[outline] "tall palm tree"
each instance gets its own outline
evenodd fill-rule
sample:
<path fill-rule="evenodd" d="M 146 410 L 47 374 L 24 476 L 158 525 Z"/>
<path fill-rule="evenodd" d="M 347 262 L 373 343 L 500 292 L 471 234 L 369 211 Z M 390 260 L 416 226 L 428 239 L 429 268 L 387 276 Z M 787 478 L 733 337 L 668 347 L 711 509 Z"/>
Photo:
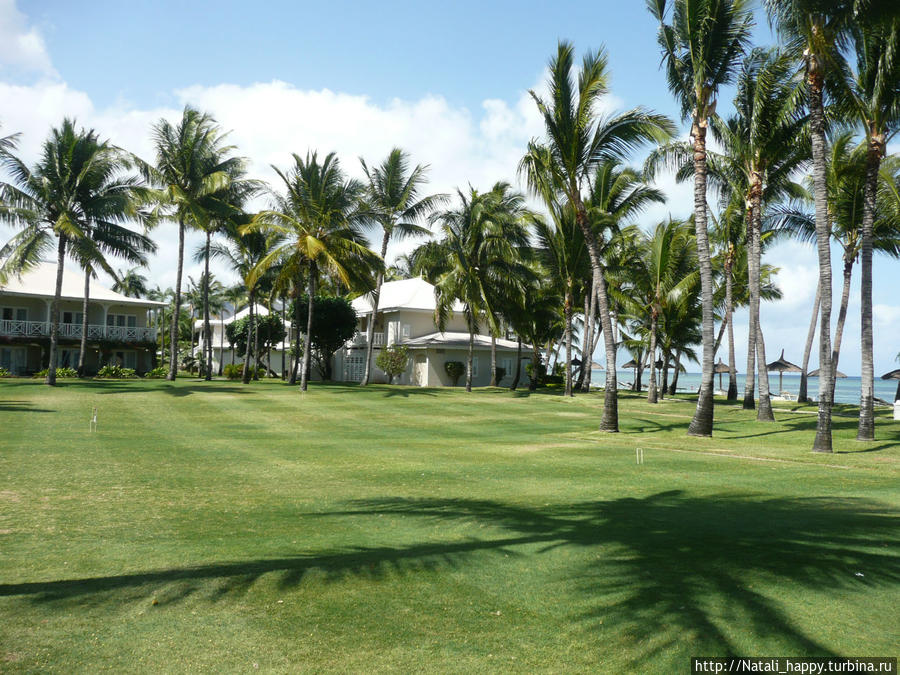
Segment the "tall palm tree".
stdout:
<path fill-rule="evenodd" d="M 234 174 L 245 163 L 241 158 L 228 156 L 234 147 L 225 144 L 225 136 L 211 116 L 186 105 L 179 122 L 174 125 L 163 118 L 153 126 L 152 137 L 156 155 L 155 166 L 143 164 L 145 174 L 152 184 L 158 187 L 157 198 L 168 210 L 168 216 L 178 223 L 179 239 L 174 306 L 170 330 L 171 350 L 170 369 L 166 379 L 174 380 L 177 374 L 177 331 L 182 299 L 181 291 L 184 255 L 184 240 L 186 227 L 205 228 L 211 219 L 210 202 L 217 205 L 216 194 L 226 191 Z"/>
<path fill-rule="evenodd" d="M 381 230 L 382 238 L 380 254 L 383 261 L 386 256 L 388 245 L 392 239 L 398 240 L 411 237 L 429 235 L 430 231 L 418 223 L 425 221 L 434 209 L 446 200 L 446 195 L 440 194 L 420 196 L 426 181 L 428 165 L 417 165 L 410 170 L 408 153 L 395 147 L 381 165 L 370 168 L 363 159 L 359 159 L 367 178 L 365 207 L 373 224 Z M 378 272 L 375 289 L 371 297 L 372 313 L 367 325 L 366 359 L 363 377 L 360 384 L 364 386 L 369 383 L 373 348 L 374 327 L 384 273 Z"/>
<path fill-rule="evenodd" d="M 873 226 L 877 216 L 877 188 L 880 165 L 886 154 L 887 145 L 900 129 L 900 17 L 895 16 L 892 21 L 871 22 L 871 17 L 864 23 L 858 21 L 851 26 L 856 59 L 855 74 L 845 78 L 839 100 L 847 117 L 852 119 L 862 126 L 867 144 L 865 189 L 860 236 L 861 278 L 861 397 L 857 440 L 874 440 L 874 367 L 872 321 L 872 280 Z"/>
<path fill-rule="evenodd" d="M 91 278 L 95 278 L 100 268 L 116 280 L 116 274 L 106 257 L 112 255 L 141 266 L 147 265 L 146 253 L 156 252 L 156 244 L 146 235 L 131 230 L 110 220 L 95 221 L 88 226 L 85 238 L 71 242 L 71 253 L 85 272 L 83 298 L 81 336 L 77 368 L 79 375 L 83 375 L 88 333 L 88 314 Z M 119 201 L 120 218 L 133 216 L 137 219 L 143 219 L 144 214 L 134 208 L 134 191 L 136 187 L 130 180 L 122 181 L 111 180 L 99 189 L 107 193 L 108 199 Z"/>
<path fill-rule="evenodd" d="M 572 44 L 560 41 L 556 55 L 550 60 L 549 96 L 546 100 L 533 91 L 530 92 L 544 122 L 545 144 L 532 140 L 518 170 L 525 175 L 530 190 L 538 195 L 553 192 L 562 193 L 574 206 L 577 222 L 584 235 L 590 257 L 594 277 L 597 281 L 597 297 L 607 359 L 606 384 L 601 431 L 618 432 L 617 388 L 615 364 L 616 347 L 613 335 L 608 296 L 599 243 L 591 225 L 583 194 L 598 164 L 606 160 L 623 160 L 636 148 L 649 142 L 661 142 L 668 139 L 674 131 L 674 125 L 666 117 L 638 108 L 616 115 L 600 116 L 597 109 L 608 91 L 607 55 L 603 49 L 585 55 L 576 81 L 574 69 Z M 551 182 L 547 185 L 542 176 L 550 174 Z"/>
<path fill-rule="evenodd" d="M 94 130 L 77 129 L 73 120 L 65 119 L 60 127 L 53 129 L 43 145 L 38 163 L 32 169 L 12 153 L 8 141 L 0 153 L 0 163 L 12 177 L 12 182 L 0 183 L 0 219 L 21 229 L 0 251 L 0 257 L 5 259 L 0 271 L 0 283 L 11 273 L 19 273 L 38 262 L 52 247 L 56 238 L 57 260 L 56 284 L 49 318 L 51 328 L 47 384 L 55 385 L 59 326 L 59 306 L 66 255 L 73 252 L 72 246 L 77 243 L 80 254 L 92 253 L 95 260 L 101 255 L 99 246 L 90 239 L 91 227 L 98 224 L 120 223 L 136 215 L 135 184 L 129 179 L 114 179 L 126 165 L 125 153 L 100 138 Z"/>
<path fill-rule="evenodd" d="M 364 214 L 359 205 L 365 188 L 359 181 L 345 177 L 335 153 L 330 153 L 320 162 L 316 152 L 307 153 L 305 159 L 294 153 L 294 166 L 285 172 L 273 167 L 284 184 L 285 194 L 275 196 L 274 208 L 259 213 L 242 232 L 269 231 L 283 235 L 286 240 L 260 261 L 251 279 L 278 265 L 297 272 L 304 268 L 308 275 L 307 327 L 305 332 L 300 391 L 307 391 L 310 362 L 312 317 L 317 284 L 321 272 L 327 272 L 345 286 L 357 289 L 371 289 L 374 285 L 372 275 L 383 269 L 383 260 L 367 247 L 360 227 Z"/>
<path fill-rule="evenodd" d="M 833 369 L 831 363 L 832 271 L 827 199 L 827 170 L 825 101 L 826 85 L 832 72 L 841 72 L 843 68 L 841 52 L 854 17 L 854 6 L 859 0 L 765 0 L 766 8 L 779 33 L 805 68 L 813 174 L 820 299 L 818 419 L 813 451 L 832 453 L 832 427 L 831 422 Z"/>
<path fill-rule="evenodd" d="M 520 289 L 531 275 L 522 257 L 529 241 L 524 221 L 531 219 L 521 194 L 511 190 L 508 183 L 498 182 L 490 191 L 482 193 L 471 187 L 467 194 L 458 189 L 459 207 L 433 213 L 432 222 L 439 225 L 443 238 L 439 241 L 424 243 L 413 253 L 417 268 L 423 270 L 430 282 L 434 284 L 437 303 L 434 317 L 440 331 L 444 331 L 455 302 L 461 302 L 469 333 L 466 378 L 466 392 L 472 391 L 474 338 L 481 320 L 486 320 L 493 335 L 498 334 L 501 309 L 516 288 Z"/>
<path fill-rule="evenodd" d="M 713 402 L 714 318 L 712 269 L 707 227 L 707 198 L 706 137 L 709 120 L 714 115 L 718 90 L 733 81 L 739 60 L 749 42 L 752 19 L 747 0 L 674 0 L 670 25 L 665 22 L 669 13 L 669 4 L 664 0 L 648 0 L 649 11 L 659 21 L 658 42 L 662 52 L 669 89 L 680 102 L 682 118 L 690 119 L 694 164 L 694 221 L 701 286 L 703 355 L 702 362 L 702 380 L 696 411 L 688 430 L 689 435 L 712 436 L 714 415 Z"/>

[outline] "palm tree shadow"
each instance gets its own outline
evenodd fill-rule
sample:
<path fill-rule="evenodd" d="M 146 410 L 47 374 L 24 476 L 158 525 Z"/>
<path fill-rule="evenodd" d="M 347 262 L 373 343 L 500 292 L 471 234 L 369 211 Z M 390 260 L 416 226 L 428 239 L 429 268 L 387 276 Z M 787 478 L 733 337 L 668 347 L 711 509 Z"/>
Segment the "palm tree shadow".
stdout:
<path fill-rule="evenodd" d="M 534 508 L 487 500 L 449 499 L 385 499 L 350 502 L 347 511 L 310 514 L 307 518 L 353 518 L 385 514 L 407 518 L 472 522 L 478 535 L 470 539 L 301 553 L 292 556 L 235 561 L 91 578 L 0 584 L 0 596 L 22 596 L 30 602 L 97 606 L 144 598 L 163 586 L 159 604 L 174 603 L 199 593 L 212 602 L 245 593 L 261 576 L 275 573 L 281 588 L 297 587 L 311 573 L 334 583 L 352 576 L 374 579 L 433 570 L 464 569 L 486 555 L 496 556 L 497 565 L 507 558 L 538 557 L 565 546 L 573 551 L 561 580 L 580 591 L 569 610 L 571 620 L 588 632 L 616 632 L 642 664 L 664 651 L 678 648 L 688 636 L 693 653 L 732 654 L 741 651 L 733 636 L 776 637 L 780 645 L 801 654 L 827 654 L 831 651 L 795 624 L 776 598 L 782 587 L 826 593 L 866 586 L 894 592 L 900 584 L 900 515 L 880 504 L 859 499 L 755 498 L 751 496 L 692 496 L 676 490 L 643 497 L 573 503 Z"/>
<path fill-rule="evenodd" d="M 0 400 L 0 412 L 22 412 L 47 413 L 56 412 L 55 410 L 42 408 L 35 408 L 33 403 L 28 401 L 16 400 Z"/>

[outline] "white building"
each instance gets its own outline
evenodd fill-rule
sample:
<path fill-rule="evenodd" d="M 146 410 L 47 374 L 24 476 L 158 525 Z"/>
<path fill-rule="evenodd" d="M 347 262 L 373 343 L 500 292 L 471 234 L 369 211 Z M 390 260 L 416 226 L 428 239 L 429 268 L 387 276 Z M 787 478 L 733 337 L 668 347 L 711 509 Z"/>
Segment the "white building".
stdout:
<path fill-rule="evenodd" d="M 371 375 L 374 382 L 387 382 L 387 375 L 375 366 L 375 357 L 384 346 L 398 343 L 406 345 L 410 351 L 410 362 L 406 372 L 394 381 L 422 386 L 449 386 L 454 383 L 445 370 L 445 363 L 452 360 L 466 364 L 469 335 L 461 303 L 455 303 L 444 333 L 438 330 L 434 320 L 436 302 L 434 286 L 420 278 L 388 282 L 382 285 L 378 311 L 374 318 L 373 359 Z M 333 368 L 334 378 L 346 381 L 361 381 L 364 370 L 368 321 L 372 321 L 372 303 L 369 295 L 356 298 L 352 303 L 358 317 L 358 332 L 355 338 L 335 354 Z M 475 336 L 473 367 L 473 386 L 487 386 L 490 382 L 491 336 L 479 334 Z M 510 383 L 515 374 L 517 341 L 503 339 L 496 339 L 497 366 L 504 369 L 504 377 L 498 384 L 505 385 Z M 530 347 L 523 344 L 522 371 L 523 382 L 525 377 L 524 363 L 530 360 Z M 464 374 L 459 383 L 465 383 Z"/>
<path fill-rule="evenodd" d="M 26 375 L 48 367 L 51 324 L 51 306 L 55 293 L 57 267 L 55 263 L 42 262 L 19 277 L 12 277 L 5 286 L 0 287 L 0 366 L 17 375 Z M 143 372 L 155 366 L 157 330 L 150 326 L 149 315 L 156 308 L 166 304 L 148 300 L 123 296 L 92 279 L 89 295 L 86 362 L 86 373 L 96 372 L 103 365 L 114 363 Z M 77 367 L 83 323 L 84 272 L 64 269 L 60 309 L 58 367 Z"/>
<path fill-rule="evenodd" d="M 243 363 L 244 353 L 236 353 L 227 340 L 226 331 L 228 325 L 249 315 L 249 305 L 230 317 L 210 318 L 212 351 L 213 375 L 221 372 L 220 367 L 232 363 Z M 273 347 L 268 354 L 268 364 L 271 370 L 278 374 L 282 374 L 282 367 L 288 373 L 291 366 L 290 349 L 292 337 L 290 319 L 283 321 L 286 333 L 285 339 Z M 194 321 L 193 328 L 197 352 L 204 354 L 204 322 L 202 318 Z M 255 316 L 268 316 L 269 310 L 265 307 L 256 303 L 254 310 Z M 266 353 L 261 350 L 260 359 L 260 365 L 266 366 Z"/>

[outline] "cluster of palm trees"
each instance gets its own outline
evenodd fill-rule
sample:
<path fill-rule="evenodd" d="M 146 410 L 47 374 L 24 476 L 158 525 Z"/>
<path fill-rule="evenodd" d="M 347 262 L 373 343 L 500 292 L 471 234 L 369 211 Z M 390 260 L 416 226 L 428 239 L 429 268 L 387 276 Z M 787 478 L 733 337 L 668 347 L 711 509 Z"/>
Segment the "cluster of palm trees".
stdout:
<path fill-rule="evenodd" d="M 396 148 L 377 166 L 360 161 L 365 180 L 350 179 L 335 154 L 294 154 L 288 168 L 276 167 L 277 189 L 247 177 L 247 164 L 212 117 L 188 106 L 177 123 L 161 120 L 152 127 L 155 161 L 142 161 L 67 120 L 51 133 L 33 169 L 14 156 L 16 137 L 0 138 L 0 158 L 12 180 L 0 185 L 0 217 L 20 230 L 0 251 L 0 278 L 27 268 L 56 247 L 57 286 L 47 382 L 54 383 L 59 297 L 65 258 L 73 258 L 85 272 L 85 301 L 97 269 L 112 274 L 120 291 L 171 300 L 171 308 L 155 313 L 168 327 L 168 379 L 176 378 L 182 325 L 197 313 L 203 320 L 203 375 L 212 378 L 211 313 L 280 300 L 281 311 L 306 294 L 307 317 L 292 316 L 295 360 L 289 378 L 308 389 L 313 309 L 316 293 L 369 293 L 376 310 L 383 280 L 421 274 L 437 288 L 436 324 L 443 329 L 455 303 L 461 303 L 470 334 L 466 387 L 471 390 L 474 335 L 485 326 L 494 341 L 512 333 L 521 347 L 512 386 L 520 384 L 521 349 L 530 345 L 532 388 L 556 351 L 567 396 L 590 387 L 592 356 L 602 340 L 607 365 L 601 430 L 616 433 L 618 426 L 617 350 L 629 349 L 637 369 L 633 388 L 640 390 L 642 371 L 649 368 L 648 401 L 673 393 L 686 360 L 702 363 L 702 382 L 689 434 L 707 436 L 713 433 L 714 361 L 724 341 L 728 348 L 728 399 L 738 399 L 733 322 L 735 309 L 749 307 L 749 333 L 744 408 L 757 408 L 758 420 L 773 420 L 759 302 L 780 297 L 773 268 L 762 263 L 762 250 L 788 235 L 816 242 L 820 273 L 813 319 L 819 326 L 819 415 L 814 450 L 830 451 L 834 379 L 849 300 L 852 267 L 862 260 L 862 388 L 859 439 L 873 439 L 872 251 L 900 255 L 900 161 L 886 155 L 887 143 L 900 126 L 900 19 L 889 3 L 876 0 L 765 0 L 767 12 L 783 41 L 776 49 L 751 48 L 752 11 L 747 0 L 649 0 L 668 84 L 690 126 L 689 141 L 678 140 L 675 121 L 646 108 L 604 113 L 610 72 L 605 50 L 589 51 L 576 66 L 573 46 L 562 41 L 550 62 L 546 93 L 531 92 L 545 132 L 527 144 L 518 174 L 539 207 L 529 208 L 527 196 L 503 181 L 484 191 L 470 186 L 451 195 L 426 193 L 427 169 Z M 148 231 L 163 219 L 178 224 L 179 240 L 175 283 L 169 291 L 149 290 L 138 268 L 155 248 Z M 679 180 L 694 180 L 694 207 L 689 219 L 669 218 L 646 230 L 634 222 L 651 205 L 665 200 L 652 183 L 661 170 L 673 170 Z M 836 332 L 831 336 L 831 240 L 843 247 L 845 265 Z M 204 234 L 194 259 L 205 267 L 199 281 L 183 288 L 185 232 L 190 229 Z M 384 262 L 391 241 L 437 234 L 386 269 Z M 240 281 L 226 290 L 210 273 L 210 260 L 225 261 Z M 734 85 L 734 111 L 727 117 L 716 113 L 719 91 Z M 363 386 L 370 381 L 374 322 L 369 320 Z M 806 372 L 814 331 L 812 324 L 804 358 L 801 398 L 806 396 Z M 114 255 L 133 265 L 126 273 L 113 270 L 108 259 Z M 640 170 L 629 165 L 644 147 L 650 152 Z M 492 349 L 491 382 L 497 383 L 496 351 Z M 250 211 L 262 199 L 269 208 Z M 250 364 L 250 338 L 243 363 Z"/>

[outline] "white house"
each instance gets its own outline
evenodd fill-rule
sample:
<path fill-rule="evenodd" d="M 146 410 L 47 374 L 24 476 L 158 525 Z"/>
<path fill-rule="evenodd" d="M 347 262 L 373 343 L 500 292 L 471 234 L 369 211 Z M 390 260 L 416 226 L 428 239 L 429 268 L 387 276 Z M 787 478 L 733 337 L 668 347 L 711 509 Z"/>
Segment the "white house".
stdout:
<path fill-rule="evenodd" d="M 227 340 L 226 331 L 228 325 L 249 315 L 249 305 L 228 318 L 210 318 L 213 370 L 214 375 L 220 372 L 220 365 L 226 365 L 232 363 L 243 363 L 244 353 L 236 353 Z M 268 354 L 268 364 L 271 370 L 280 374 L 282 370 L 289 371 L 291 364 L 289 351 L 292 337 L 290 319 L 283 321 L 286 333 L 285 339 L 273 347 Z M 193 326 L 194 336 L 197 342 L 197 352 L 204 354 L 204 322 L 202 318 L 194 321 Z M 269 310 L 265 307 L 256 303 L 254 310 L 255 316 L 268 316 Z M 266 366 L 266 355 L 264 351 L 260 355 L 261 365 Z"/>
<path fill-rule="evenodd" d="M 29 271 L 10 279 L 5 286 L 0 286 L 0 365 L 18 376 L 32 373 L 48 367 L 51 324 L 51 306 L 55 292 L 57 267 L 55 263 L 41 262 Z M 113 362 L 143 373 L 155 365 L 157 330 L 149 325 L 149 314 L 153 310 L 166 304 L 148 300 L 123 296 L 92 279 L 89 295 L 86 364 L 87 373 L 95 372 L 103 365 Z M 76 367 L 82 334 L 84 287 L 84 272 L 64 269 L 60 307 L 58 367 Z"/>
<path fill-rule="evenodd" d="M 374 361 L 378 353 L 384 346 L 398 343 L 406 345 L 410 351 L 410 364 L 398 381 L 403 384 L 415 384 L 421 386 L 449 386 L 454 383 L 445 370 L 445 362 L 452 361 L 466 363 L 469 335 L 461 303 L 455 303 L 444 333 L 438 330 L 434 318 L 436 303 L 434 286 L 420 278 L 387 282 L 382 285 L 378 311 L 374 319 L 372 378 L 374 382 L 387 382 L 387 375 L 375 366 Z M 368 321 L 373 320 L 371 297 L 367 294 L 351 302 L 358 316 L 358 333 L 344 348 L 335 354 L 333 368 L 334 378 L 346 381 L 361 381 L 364 370 Z M 491 337 L 479 333 L 475 338 L 473 369 L 473 386 L 487 386 L 490 382 Z M 505 370 L 501 385 L 510 383 L 515 373 L 517 341 L 497 338 L 496 342 L 497 366 Z M 524 363 L 530 360 L 530 348 L 526 344 L 523 348 L 522 378 L 525 378 Z"/>

